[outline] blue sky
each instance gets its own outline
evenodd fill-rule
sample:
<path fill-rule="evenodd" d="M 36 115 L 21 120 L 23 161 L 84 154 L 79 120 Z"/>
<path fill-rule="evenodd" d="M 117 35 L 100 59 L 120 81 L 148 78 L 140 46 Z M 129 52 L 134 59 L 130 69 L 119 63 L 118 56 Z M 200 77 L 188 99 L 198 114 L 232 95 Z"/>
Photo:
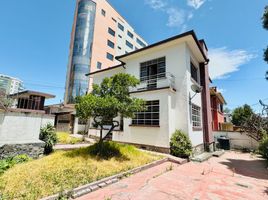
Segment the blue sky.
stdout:
<path fill-rule="evenodd" d="M 261 108 L 256 104 L 259 99 L 264 99 L 268 104 L 268 81 L 264 81 L 264 74 L 268 66 L 262 59 L 263 50 L 268 44 L 268 32 L 261 28 L 261 18 L 264 8 L 268 4 L 267 0 L 146 0 L 110 0 L 110 2 L 148 43 L 153 43 L 188 30 L 194 29 L 199 38 L 204 38 L 209 48 L 211 62 L 210 67 L 214 85 L 222 91 L 228 103 L 228 107 L 233 108 L 248 102 L 257 111 Z M 55 94 L 57 98 L 47 103 L 56 103 L 63 99 L 70 37 L 75 5 L 75 0 L 0 0 L 0 73 L 6 74 L 17 77 L 23 80 L 27 88 Z"/>

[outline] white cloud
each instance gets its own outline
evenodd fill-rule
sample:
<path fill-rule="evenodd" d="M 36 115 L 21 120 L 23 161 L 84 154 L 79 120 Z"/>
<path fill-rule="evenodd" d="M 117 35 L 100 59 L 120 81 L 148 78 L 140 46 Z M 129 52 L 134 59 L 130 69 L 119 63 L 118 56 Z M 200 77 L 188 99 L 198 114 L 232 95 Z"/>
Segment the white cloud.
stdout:
<path fill-rule="evenodd" d="M 195 8 L 193 9 L 198 9 L 204 4 L 206 0 L 187 0 L 188 7 L 189 6 Z"/>
<path fill-rule="evenodd" d="M 168 15 L 168 19 L 167 26 L 170 27 L 180 27 L 184 24 L 185 20 L 185 12 L 182 10 L 180 10 L 176 8 L 170 8 L 166 10 L 166 12 Z"/>
<path fill-rule="evenodd" d="M 157 10 L 162 9 L 167 6 L 167 4 L 166 0 L 145 0 L 145 3 L 149 5 L 151 8 Z"/>
<path fill-rule="evenodd" d="M 239 70 L 240 67 L 248 62 L 256 56 L 246 51 L 241 49 L 233 50 L 229 50 L 225 47 L 221 47 L 223 48 L 210 48 L 209 50 L 209 54 L 210 64 L 209 62 L 210 77 L 213 79 L 221 79 L 227 77 L 231 73 Z"/>

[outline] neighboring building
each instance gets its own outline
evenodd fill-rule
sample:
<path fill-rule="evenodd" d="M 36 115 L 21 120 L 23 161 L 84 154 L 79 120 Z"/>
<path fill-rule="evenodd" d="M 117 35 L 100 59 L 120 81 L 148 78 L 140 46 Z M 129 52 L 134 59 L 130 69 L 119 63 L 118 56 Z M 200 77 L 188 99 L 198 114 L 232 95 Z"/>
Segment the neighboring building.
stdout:
<path fill-rule="evenodd" d="M 44 142 L 39 140 L 40 128 L 44 126 L 49 123 L 54 124 L 55 115 L 49 115 L 45 114 L 44 105 L 46 99 L 55 97 L 54 95 L 33 91 L 24 91 L 10 95 L 9 96 L 16 101 L 15 107 L 2 110 L 0 108 L 0 153 L 0 159 L 6 158 L 21 154 L 26 154 L 32 157 L 37 158 L 43 153 L 45 144 Z"/>
<path fill-rule="evenodd" d="M 224 123 L 232 123 L 232 115 L 229 113 L 224 113 Z"/>
<path fill-rule="evenodd" d="M 134 30 L 122 16 L 105 0 L 77 0 L 76 5 L 75 14 L 71 38 L 69 57 L 69 61 L 66 80 L 65 98 L 64 103 L 67 104 L 73 104 L 76 96 L 85 95 L 88 91 L 89 87 L 89 78 L 85 76 L 85 74 L 106 68 L 121 63 L 115 59 L 116 56 L 124 54 L 146 46 L 147 44 L 140 36 L 136 34 Z"/>
<path fill-rule="evenodd" d="M 23 83 L 20 79 L 5 75 L 1 74 L 0 75 L 0 92 L 6 94 L 6 95 L 13 94 L 15 93 L 23 90 Z"/>
<path fill-rule="evenodd" d="M 226 103 L 226 102 L 223 96 L 220 92 L 217 91 L 217 87 L 211 87 L 210 90 L 211 105 L 212 121 L 212 127 L 213 131 L 217 131 L 222 130 L 222 124 L 226 123 L 224 113 L 224 106 Z"/>
<path fill-rule="evenodd" d="M 205 150 L 212 150 L 214 140 L 211 128 L 212 119 L 211 121 L 209 83 L 207 49 L 204 40 L 198 40 L 193 30 L 171 38 L 170 38 L 116 58 L 123 64 L 91 73 L 89 75 L 93 80 L 94 84 L 100 84 L 105 77 L 110 77 L 115 74 L 120 73 L 127 73 L 135 76 L 141 81 L 139 87 L 131 89 L 131 96 L 144 99 L 146 101 L 147 111 L 136 113 L 135 119 L 123 119 L 123 131 L 113 131 L 112 140 L 120 142 L 134 144 L 144 148 L 148 148 L 165 152 L 169 152 L 170 144 L 170 139 L 175 130 L 179 129 L 187 133 L 194 147 L 195 151 L 199 152 Z M 90 135 L 99 136 L 99 131 L 92 128 L 89 132 Z M 201 93 L 196 93 L 194 88 L 202 88 Z"/>
<path fill-rule="evenodd" d="M 35 111 L 41 111 L 45 113 L 44 108 L 45 103 L 45 99 L 55 98 L 55 96 L 50 94 L 34 91 L 27 90 L 20 92 L 8 96 L 16 101 L 15 102 L 14 106 L 12 107 L 19 110 L 23 110 L 28 111 L 26 110 Z"/>

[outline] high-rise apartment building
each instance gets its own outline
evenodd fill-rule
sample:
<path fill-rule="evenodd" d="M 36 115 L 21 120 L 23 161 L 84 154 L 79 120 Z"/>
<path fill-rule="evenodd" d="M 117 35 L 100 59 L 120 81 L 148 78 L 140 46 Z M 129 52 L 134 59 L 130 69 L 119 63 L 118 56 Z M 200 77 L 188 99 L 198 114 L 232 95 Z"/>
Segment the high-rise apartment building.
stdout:
<path fill-rule="evenodd" d="M 115 57 L 147 46 L 147 43 L 141 38 L 121 15 L 105 0 L 77 0 L 76 5 L 74 21 L 72 30 L 70 47 L 68 68 L 67 73 L 65 93 L 65 103 L 69 104 L 73 104 L 76 96 L 84 95 L 89 90 L 89 78 L 85 74 L 101 69 L 107 68 L 115 65 L 120 64 L 115 58 Z"/>
<path fill-rule="evenodd" d="M 19 92 L 23 90 L 23 83 L 20 79 L 5 75 L 1 74 L 0 75 L 0 93 L 7 94 L 7 95 L 12 94 Z"/>

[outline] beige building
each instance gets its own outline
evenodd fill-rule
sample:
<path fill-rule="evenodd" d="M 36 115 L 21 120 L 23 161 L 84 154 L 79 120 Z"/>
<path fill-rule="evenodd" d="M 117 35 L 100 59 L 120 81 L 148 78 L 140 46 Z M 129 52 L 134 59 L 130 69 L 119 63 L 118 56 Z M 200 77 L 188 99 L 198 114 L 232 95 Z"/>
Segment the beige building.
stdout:
<path fill-rule="evenodd" d="M 147 43 L 141 38 L 121 15 L 105 0 L 77 0 L 76 5 L 74 20 L 71 37 L 69 60 L 66 80 L 65 99 L 65 104 L 73 104 L 76 96 L 84 95 L 88 91 L 90 83 L 89 78 L 84 75 L 101 69 L 110 67 L 121 63 L 114 58 L 116 57 L 147 46 Z"/>

